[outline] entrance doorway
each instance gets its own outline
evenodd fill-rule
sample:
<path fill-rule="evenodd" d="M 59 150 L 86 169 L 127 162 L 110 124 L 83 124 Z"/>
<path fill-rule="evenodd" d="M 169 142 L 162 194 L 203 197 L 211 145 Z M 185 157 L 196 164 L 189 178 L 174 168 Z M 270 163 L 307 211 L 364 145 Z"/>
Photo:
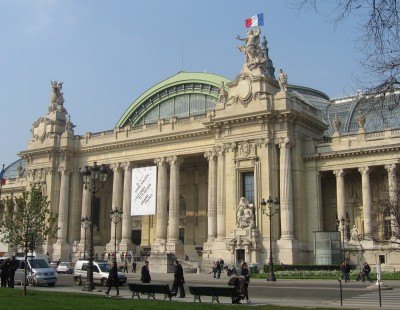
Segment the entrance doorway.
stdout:
<path fill-rule="evenodd" d="M 245 261 L 245 250 L 243 249 L 237 249 L 236 252 L 236 264 L 240 264 L 243 261 Z"/>

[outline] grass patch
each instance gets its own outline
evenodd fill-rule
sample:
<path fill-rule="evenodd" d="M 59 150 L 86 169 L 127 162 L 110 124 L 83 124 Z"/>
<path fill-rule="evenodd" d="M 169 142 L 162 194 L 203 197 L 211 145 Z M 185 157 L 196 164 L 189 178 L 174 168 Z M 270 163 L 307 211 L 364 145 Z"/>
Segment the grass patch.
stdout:
<path fill-rule="evenodd" d="M 41 291 L 28 290 L 26 297 L 23 290 L 17 289 L 1 288 L 0 295 L 1 304 L 8 310 L 53 310 L 72 309 L 70 310 L 83 309 L 110 310 L 133 309 L 160 310 L 188 310 L 186 308 L 203 310 L 210 309 L 227 309 L 227 307 L 235 307 L 235 309 L 249 309 L 248 305 L 212 304 L 208 303 L 165 301 L 156 301 L 144 299 L 138 300 L 133 300 L 121 298 L 108 298 L 103 295 L 82 293 L 81 294 Z M 269 306 L 251 306 L 252 309 L 284 310 L 303 309 L 295 307 L 287 307 Z M 332 308 L 308 308 L 306 309 L 323 310 L 334 309 Z"/>

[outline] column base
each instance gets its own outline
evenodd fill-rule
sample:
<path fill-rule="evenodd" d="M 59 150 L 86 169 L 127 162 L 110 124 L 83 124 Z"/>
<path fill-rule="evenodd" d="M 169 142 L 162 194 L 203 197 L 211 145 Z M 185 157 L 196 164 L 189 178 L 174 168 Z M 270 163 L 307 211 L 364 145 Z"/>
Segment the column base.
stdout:
<path fill-rule="evenodd" d="M 184 248 L 182 242 L 179 240 L 169 241 L 166 244 L 166 249 L 167 253 L 173 254 L 177 257 L 183 257 L 184 255 Z"/>
<path fill-rule="evenodd" d="M 177 257 L 173 254 L 169 253 L 151 253 L 149 259 L 148 257 L 150 273 L 173 273 L 174 271 L 174 261 Z"/>
<path fill-rule="evenodd" d="M 68 261 L 72 259 L 72 246 L 67 243 L 60 242 L 56 241 L 58 242 L 53 245 L 53 253 L 52 258 L 53 260 L 57 260 Z"/>
<path fill-rule="evenodd" d="M 276 258 L 279 257 L 279 261 L 283 263 L 284 264 L 297 264 L 302 262 L 299 259 L 299 242 L 296 240 L 289 240 L 281 239 L 277 241 L 278 250 L 277 248 L 276 255 L 274 252 L 274 263 L 276 263 Z"/>

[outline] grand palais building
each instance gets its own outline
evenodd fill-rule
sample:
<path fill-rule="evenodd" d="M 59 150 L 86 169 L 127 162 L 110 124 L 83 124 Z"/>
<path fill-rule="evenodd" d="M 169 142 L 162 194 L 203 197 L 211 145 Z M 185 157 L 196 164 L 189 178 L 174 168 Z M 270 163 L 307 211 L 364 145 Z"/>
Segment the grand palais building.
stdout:
<path fill-rule="evenodd" d="M 249 30 L 240 49 L 244 56 L 244 65 L 233 80 L 211 73 L 180 72 L 151 87 L 129 106 L 113 128 L 99 132 L 77 135 L 62 91 L 62 83 L 52 82 L 49 88 L 50 100 L 43 105 L 43 116 L 34 121 L 26 150 L 19 152 L 20 159 L 6 168 L 7 183 L 3 186 L 1 198 L 18 195 L 35 185 L 40 186 L 50 202 L 51 211 L 58 214 L 58 231 L 56 237 L 37 247 L 36 251 L 48 253 L 52 260 L 75 260 L 82 257 L 90 232 L 81 225 L 81 217 L 89 217 L 93 222 L 94 253 L 96 257 L 113 255 L 116 242 L 116 256 L 148 256 L 152 271 L 166 271 L 171 258 L 188 256 L 192 262 L 206 267 L 221 257 L 227 264 L 244 260 L 250 263 L 268 264 L 271 243 L 274 262 L 278 264 L 322 264 L 341 263 L 344 257 L 354 264 L 361 264 L 365 259 L 372 264 L 378 261 L 386 266 L 399 267 L 400 259 L 394 245 L 378 242 L 398 236 L 397 226 L 390 211 L 392 205 L 397 205 L 400 138 L 400 112 L 396 102 L 396 92 L 381 98 L 368 98 L 361 92 L 353 96 L 331 99 L 321 91 L 288 83 L 287 76 L 283 70 L 276 71 L 268 54 L 267 42 L 257 27 Z M 82 171 L 94 165 L 105 166 L 108 176 L 104 186 L 93 195 L 83 184 Z M 123 211 L 121 221 L 115 224 L 110 219 L 110 211 L 117 209 Z"/>

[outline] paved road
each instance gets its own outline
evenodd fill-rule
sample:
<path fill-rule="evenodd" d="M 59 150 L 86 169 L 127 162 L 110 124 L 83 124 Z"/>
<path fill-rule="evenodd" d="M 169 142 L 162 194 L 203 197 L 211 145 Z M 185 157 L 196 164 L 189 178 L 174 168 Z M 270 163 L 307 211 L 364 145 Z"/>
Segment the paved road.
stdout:
<path fill-rule="evenodd" d="M 340 301 L 340 288 L 339 281 L 335 280 L 278 280 L 275 282 L 268 282 L 264 279 L 251 279 L 249 290 L 249 294 L 251 301 L 251 305 L 274 304 L 272 305 L 307 307 L 324 307 L 352 309 L 400 309 L 400 281 L 386 281 L 382 284 L 392 287 L 392 290 L 381 290 L 381 300 L 382 308 L 379 307 L 379 292 L 375 284 L 352 281 L 349 283 L 343 283 L 342 288 L 342 308 Z M 186 285 L 195 284 L 216 284 L 227 285 L 229 278 L 226 274 L 222 274 L 220 279 L 214 279 L 211 274 L 194 274 L 186 273 L 185 276 Z M 72 275 L 59 275 L 59 280 L 55 287 L 51 288 L 43 287 L 33 289 L 40 289 L 74 292 L 82 292 L 82 286 L 79 287 L 74 284 Z M 165 283 L 172 285 L 173 278 L 173 274 L 158 274 L 152 273 L 152 282 Z M 131 298 L 131 294 L 126 284 L 120 290 L 120 295 L 124 298 Z M 128 282 L 139 282 L 141 275 L 128 273 Z M 182 299 L 175 299 L 181 302 L 193 302 L 193 297 L 186 288 L 186 298 Z M 90 294 L 95 294 L 104 295 L 105 288 L 96 285 L 96 292 L 90 292 Z M 230 303 L 230 298 L 220 298 L 220 302 L 226 304 Z M 211 297 L 203 297 L 202 302 L 211 302 Z M 110 293 L 115 294 L 115 288 Z M 161 299 L 161 295 L 156 297 Z"/>

